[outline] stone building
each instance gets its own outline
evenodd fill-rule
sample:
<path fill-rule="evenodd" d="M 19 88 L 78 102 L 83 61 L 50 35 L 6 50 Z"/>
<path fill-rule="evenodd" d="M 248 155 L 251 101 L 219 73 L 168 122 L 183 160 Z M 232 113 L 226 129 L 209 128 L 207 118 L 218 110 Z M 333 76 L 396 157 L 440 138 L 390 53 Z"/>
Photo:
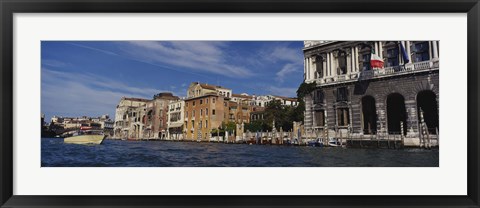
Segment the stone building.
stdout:
<path fill-rule="evenodd" d="M 168 109 L 168 117 L 167 124 L 168 128 L 167 135 L 167 139 L 172 140 L 183 140 L 184 138 L 184 126 L 185 114 L 184 116 L 185 108 L 185 101 L 183 100 L 176 100 L 174 101 L 170 101 Z"/>
<path fill-rule="evenodd" d="M 144 126 L 140 122 L 140 118 L 144 112 L 143 109 L 145 109 L 147 103 L 151 100 L 140 98 L 130 98 L 122 97 L 119 103 L 116 108 L 115 116 L 114 131 L 114 138 L 119 139 L 139 138 L 139 133 L 138 129 Z"/>
<path fill-rule="evenodd" d="M 122 98 L 117 106 L 114 127 L 114 138 L 135 140 L 144 139 L 165 139 L 167 135 L 167 116 L 169 102 L 180 99 L 171 93 L 160 93 L 155 95 L 152 100 L 139 98 Z"/>
<path fill-rule="evenodd" d="M 305 97 L 306 107 L 304 125 L 307 132 L 323 131 L 326 127 L 331 131 L 340 131 L 354 135 L 388 135 L 401 133 L 401 123 L 403 123 L 403 133 L 406 144 L 417 144 L 421 136 L 419 129 L 422 114 L 429 133 L 437 135 L 439 123 L 439 109 L 438 105 L 439 95 L 439 41 L 305 41 L 304 48 L 304 79 L 306 83 L 316 83 L 316 89 Z M 382 61 L 384 66 L 376 68 L 371 66 L 372 56 L 377 57 Z"/>
<path fill-rule="evenodd" d="M 224 96 L 220 95 L 215 92 L 210 92 L 196 97 L 192 97 L 185 99 L 185 119 L 184 123 L 186 134 L 186 140 L 199 141 L 208 141 L 210 138 L 212 129 L 218 129 L 221 125 L 224 120 L 225 110 L 227 108 Z"/>
<path fill-rule="evenodd" d="M 171 93 L 165 92 L 166 93 L 161 93 L 154 95 L 153 99 L 147 103 L 146 113 L 143 117 L 143 121 L 145 128 L 143 132 L 144 134 L 143 138 L 148 139 L 167 139 L 167 132 L 168 128 L 167 123 L 168 119 L 169 105 L 171 101 L 176 101 L 180 99 Z"/>

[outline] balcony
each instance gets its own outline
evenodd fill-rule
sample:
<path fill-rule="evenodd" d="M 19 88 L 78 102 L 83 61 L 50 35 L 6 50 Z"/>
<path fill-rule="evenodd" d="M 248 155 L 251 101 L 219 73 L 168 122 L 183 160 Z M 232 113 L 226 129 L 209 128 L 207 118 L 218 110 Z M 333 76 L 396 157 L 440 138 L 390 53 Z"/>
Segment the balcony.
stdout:
<path fill-rule="evenodd" d="M 317 84 L 319 84 L 323 86 L 341 83 L 353 82 L 363 80 L 367 80 L 387 77 L 420 72 L 435 70 L 438 70 L 439 66 L 439 59 L 435 60 L 432 60 L 414 63 L 409 63 L 404 66 L 403 65 L 399 66 L 386 67 L 386 68 L 365 71 L 339 75 L 331 77 L 321 78 L 316 79 Z"/>

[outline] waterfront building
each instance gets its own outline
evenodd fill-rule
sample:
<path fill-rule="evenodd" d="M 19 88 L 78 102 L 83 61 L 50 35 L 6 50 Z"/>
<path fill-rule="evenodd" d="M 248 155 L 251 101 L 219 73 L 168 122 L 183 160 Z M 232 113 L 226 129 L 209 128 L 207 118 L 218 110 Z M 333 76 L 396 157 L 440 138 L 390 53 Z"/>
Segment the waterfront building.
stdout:
<path fill-rule="evenodd" d="M 216 129 L 220 128 L 224 119 L 225 112 L 227 108 L 227 102 L 224 96 L 218 94 L 214 90 L 214 92 L 199 94 L 199 96 L 193 97 L 185 99 L 185 118 L 184 123 L 186 135 L 186 140 L 199 141 L 208 141 L 210 138 L 212 129 Z"/>
<path fill-rule="evenodd" d="M 167 124 L 168 128 L 167 135 L 167 139 L 172 140 L 183 140 L 184 138 L 184 128 L 185 114 L 184 116 L 185 108 L 185 101 L 180 99 L 181 100 L 178 100 L 170 101 L 168 108 L 168 117 Z"/>
<path fill-rule="evenodd" d="M 420 131 L 422 116 L 431 138 L 438 134 L 439 66 L 439 41 L 305 41 L 303 50 L 304 54 L 304 79 L 306 83 L 315 83 L 316 89 L 305 97 L 305 116 L 304 123 L 307 134 L 325 130 L 339 132 L 352 135 L 405 135 L 405 145 L 417 145 L 425 132 Z"/>
<path fill-rule="evenodd" d="M 167 137 L 168 126 L 167 125 L 168 118 L 169 104 L 172 101 L 176 101 L 180 99 L 171 93 L 165 92 L 166 93 L 161 93 L 154 95 L 153 99 L 147 103 L 146 115 L 144 115 L 143 119 L 143 123 L 145 126 L 143 139 L 166 139 Z"/>
<path fill-rule="evenodd" d="M 180 99 L 171 93 L 166 92 L 154 95 L 152 100 L 140 98 L 122 98 L 116 109 L 115 125 L 114 130 L 114 138 L 135 140 L 144 139 L 166 139 L 167 135 L 168 106 L 171 100 L 172 101 Z"/>
<path fill-rule="evenodd" d="M 115 116 L 114 131 L 114 138 L 120 139 L 139 138 L 138 129 L 143 125 L 139 122 L 140 118 L 142 111 L 146 107 L 146 103 L 151 100 L 140 98 L 130 98 L 122 97 L 119 103 L 116 108 Z"/>

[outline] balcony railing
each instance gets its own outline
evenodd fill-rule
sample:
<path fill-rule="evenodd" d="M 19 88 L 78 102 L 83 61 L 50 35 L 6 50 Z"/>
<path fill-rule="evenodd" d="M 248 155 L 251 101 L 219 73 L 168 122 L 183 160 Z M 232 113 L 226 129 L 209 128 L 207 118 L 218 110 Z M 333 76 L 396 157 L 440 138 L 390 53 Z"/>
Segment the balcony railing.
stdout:
<path fill-rule="evenodd" d="M 381 69 L 377 69 L 365 71 L 339 75 L 332 77 L 320 78 L 316 80 L 318 84 L 326 85 L 344 82 L 351 82 L 361 80 L 366 80 L 378 78 L 398 75 L 417 72 L 430 70 L 434 69 L 438 69 L 439 65 L 439 60 L 430 60 L 426 61 L 414 63 L 410 63 L 405 65 L 388 67 Z"/>

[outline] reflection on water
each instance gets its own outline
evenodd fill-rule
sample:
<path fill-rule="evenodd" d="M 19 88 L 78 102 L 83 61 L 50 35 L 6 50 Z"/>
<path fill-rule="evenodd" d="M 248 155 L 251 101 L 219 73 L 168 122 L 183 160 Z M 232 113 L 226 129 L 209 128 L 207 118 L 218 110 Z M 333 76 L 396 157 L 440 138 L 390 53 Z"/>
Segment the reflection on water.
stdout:
<path fill-rule="evenodd" d="M 41 167 L 372 167 L 439 167 L 439 155 L 438 150 L 408 149 L 399 150 L 385 149 L 358 149 L 287 146 L 208 143 L 204 143 L 153 141 L 129 141 L 107 140 L 101 145 L 86 145 L 64 144 L 62 138 L 42 138 Z"/>

